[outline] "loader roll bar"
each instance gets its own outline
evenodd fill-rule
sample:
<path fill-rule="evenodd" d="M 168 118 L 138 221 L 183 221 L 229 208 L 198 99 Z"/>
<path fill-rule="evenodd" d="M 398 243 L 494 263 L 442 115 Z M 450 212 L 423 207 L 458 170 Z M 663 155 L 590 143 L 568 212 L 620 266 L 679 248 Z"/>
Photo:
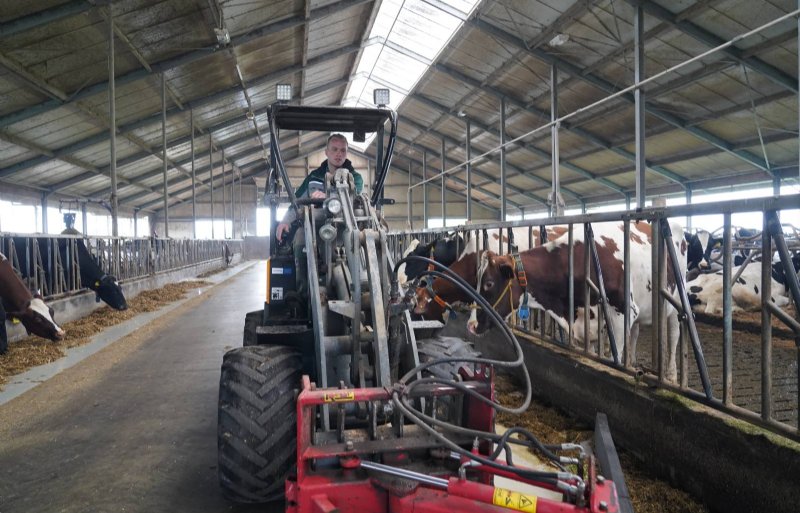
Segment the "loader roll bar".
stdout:
<path fill-rule="evenodd" d="M 269 107 L 270 146 L 271 158 L 283 184 L 293 208 L 297 209 L 298 203 L 289 179 L 281 153 L 279 141 L 280 129 L 310 131 L 358 133 L 360 134 L 379 133 L 378 163 L 376 167 L 379 171 L 376 177 L 371 202 L 374 207 L 381 195 L 390 164 L 397 132 L 397 116 L 393 110 L 385 108 L 326 107 L 306 106 L 298 106 L 276 103 Z M 384 126 L 387 120 L 391 123 L 389 139 L 385 153 L 382 147 Z"/>

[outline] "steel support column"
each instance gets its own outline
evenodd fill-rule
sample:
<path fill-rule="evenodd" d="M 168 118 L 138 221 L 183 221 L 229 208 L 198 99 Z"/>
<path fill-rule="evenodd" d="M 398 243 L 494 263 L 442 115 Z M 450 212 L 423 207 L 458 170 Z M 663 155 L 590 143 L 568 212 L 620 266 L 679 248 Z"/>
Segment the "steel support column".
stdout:
<path fill-rule="evenodd" d="M 231 239 L 235 238 L 235 214 L 234 201 L 235 185 L 236 171 L 234 167 L 234 163 L 232 161 L 231 166 L 231 177 L 229 195 L 228 194 L 229 201 L 230 217 L 232 225 L 231 232 Z"/>
<path fill-rule="evenodd" d="M 500 220 L 505 222 L 507 214 L 506 170 L 506 149 L 505 145 L 506 141 L 506 101 L 505 96 L 502 96 L 500 104 L 500 142 L 501 146 L 500 151 L 500 200 L 501 204 L 500 209 Z"/>
<path fill-rule="evenodd" d="M 407 229 L 413 229 L 412 220 L 413 191 L 412 187 L 412 180 L 413 174 L 412 163 L 413 162 L 409 161 L 408 166 L 408 180 L 407 203 Z"/>
<path fill-rule="evenodd" d="M 87 207 L 86 203 L 81 204 L 82 220 L 82 232 L 84 236 L 88 235 L 88 226 L 87 211 Z"/>
<path fill-rule="evenodd" d="M 109 108 L 110 143 L 110 167 L 111 191 L 110 198 L 112 222 L 112 234 L 114 238 L 112 244 L 112 266 L 111 271 L 115 276 L 119 276 L 120 258 L 119 243 L 117 239 L 119 235 L 118 226 L 118 218 L 119 212 L 118 201 L 116 138 L 116 115 L 115 92 L 115 44 L 113 14 L 113 4 L 109 3 L 108 10 L 108 20 L 109 38 L 108 43 L 109 53 L 108 62 L 109 84 L 108 94 Z"/>
<path fill-rule="evenodd" d="M 237 220 L 236 215 L 237 211 L 236 206 L 236 181 L 237 177 L 236 170 L 234 167 L 233 172 L 231 187 L 231 206 L 232 228 L 232 238 L 236 240 L 237 224 Z M 240 238 L 241 236 L 241 229 L 240 232 Z"/>
<path fill-rule="evenodd" d="M 443 136 L 441 139 L 441 151 L 440 155 L 441 159 L 441 170 L 442 174 L 441 185 L 441 209 L 442 227 L 446 227 L 446 220 L 447 216 L 446 211 L 446 175 L 443 173 L 446 169 L 446 156 L 445 139 Z"/>
<path fill-rule="evenodd" d="M 239 203 L 238 201 L 239 219 L 240 237 L 244 238 L 245 235 L 246 221 L 244 218 L 243 197 L 242 190 L 242 172 L 240 168 L 239 177 Z"/>
<path fill-rule="evenodd" d="M 550 217 L 563 216 L 565 204 L 560 192 L 560 171 L 559 142 L 559 125 L 555 122 L 558 118 L 558 71 L 557 64 L 553 63 L 551 66 L 551 81 L 550 85 L 551 93 L 551 122 L 555 123 L 551 126 L 551 153 L 552 169 L 551 173 L 552 189 L 549 200 L 550 206 Z"/>
<path fill-rule="evenodd" d="M 645 96 L 642 88 L 637 88 L 634 92 L 635 114 L 635 153 L 636 175 L 636 195 L 637 209 L 645 207 L 645 172 L 646 168 L 645 157 Z M 641 5 L 637 5 L 634 10 L 634 80 L 637 84 L 645 79 L 644 46 L 643 36 L 644 30 L 644 12 Z"/>
<path fill-rule="evenodd" d="M 209 171 L 210 175 L 209 184 L 210 189 L 211 215 L 211 236 L 213 240 L 215 237 L 215 230 L 214 226 L 215 222 L 214 207 L 214 191 L 213 182 L 214 178 L 213 167 L 213 143 L 211 134 L 209 131 L 209 151 L 210 167 Z"/>
<path fill-rule="evenodd" d="M 162 168 L 163 174 L 163 198 L 164 210 L 163 217 L 165 226 L 163 236 L 168 238 L 169 236 L 168 193 L 167 164 L 167 148 L 166 125 L 166 81 L 164 72 L 161 75 L 161 92 L 162 114 L 162 160 L 163 164 Z"/>
<path fill-rule="evenodd" d="M 221 151 L 222 183 L 221 187 L 222 191 L 222 204 L 223 210 L 222 214 L 223 228 L 223 240 L 227 237 L 227 225 L 226 221 L 227 211 L 226 201 L 225 174 L 225 152 L 223 147 Z"/>
<path fill-rule="evenodd" d="M 471 122 L 468 118 L 466 121 L 466 140 L 465 144 L 466 160 L 466 217 L 468 221 L 472 221 L 472 189 L 471 166 Z"/>
<path fill-rule="evenodd" d="M 108 43 L 109 53 L 108 63 L 109 79 L 108 99 L 109 103 L 110 147 L 110 167 L 111 189 L 110 199 L 112 219 L 112 237 L 118 237 L 118 208 L 117 175 L 116 134 L 115 83 L 115 60 L 113 14 L 113 4 L 109 4 L 108 19 L 109 39 Z M 114 265 L 118 264 L 118 249 L 115 243 Z M 116 276 L 119 271 L 115 268 Z"/>
<path fill-rule="evenodd" d="M 692 187 L 687 184 L 685 191 L 685 201 L 687 205 L 692 205 Z M 685 229 L 690 232 L 692 228 L 692 216 L 687 216 L 687 220 Z"/>
<path fill-rule="evenodd" d="M 423 150 L 422 157 L 422 166 L 423 194 L 423 216 L 424 224 L 423 228 L 428 228 L 429 218 L 429 203 L 428 194 L 427 171 L 427 152 Z"/>
<path fill-rule="evenodd" d="M 48 233 L 48 218 L 47 214 L 48 206 L 48 192 L 41 192 L 41 199 L 42 223 L 42 233 Z"/>
<path fill-rule="evenodd" d="M 191 186 L 192 190 L 192 227 L 193 239 L 197 239 L 197 234 L 196 225 L 197 221 L 196 210 L 196 176 L 195 153 L 195 131 L 193 115 L 193 109 L 190 109 L 190 119 L 191 141 L 190 148 L 191 146 L 191 174 L 192 182 Z"/>

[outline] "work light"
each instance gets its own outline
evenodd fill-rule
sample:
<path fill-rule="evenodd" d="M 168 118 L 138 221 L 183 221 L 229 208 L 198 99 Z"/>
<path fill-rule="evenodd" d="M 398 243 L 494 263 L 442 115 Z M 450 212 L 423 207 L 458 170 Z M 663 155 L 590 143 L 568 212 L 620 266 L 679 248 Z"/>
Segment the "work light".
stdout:
<path fill-rule="evenodd" d="M 374 104 L 380 107 L 384 107 L 389 105 L 390 97 L 390 90 L 387 88 L 379 88 L 373 90 L 373 96 Z"/>
<path fill-rule="evenodd" d="M 291 84 L 276 84 L 276 95 L 278 101 L 288 101 L 292 99 L 292 88 Z"/>

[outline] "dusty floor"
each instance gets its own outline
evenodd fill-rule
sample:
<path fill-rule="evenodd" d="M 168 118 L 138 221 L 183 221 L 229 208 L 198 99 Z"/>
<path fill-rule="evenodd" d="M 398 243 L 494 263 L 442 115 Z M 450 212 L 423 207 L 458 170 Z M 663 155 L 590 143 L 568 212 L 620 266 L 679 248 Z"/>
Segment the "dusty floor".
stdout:
<path fill-rule="evenodd" d="M 188 301 L 166 315 L 46 381 L 30 391 L 0 407 L 0 512 L 153 512 L 158 511 L 191 512 L 264 511 L 264 507 L 237 507 L 222 499 L 216 477 L 216 423 L 219 368 L 225 350 L 240 345 L 244 312 L 259 308 L 265 294 L 254 285 L 259 270 L 253 266 L 207 292 Z"/>

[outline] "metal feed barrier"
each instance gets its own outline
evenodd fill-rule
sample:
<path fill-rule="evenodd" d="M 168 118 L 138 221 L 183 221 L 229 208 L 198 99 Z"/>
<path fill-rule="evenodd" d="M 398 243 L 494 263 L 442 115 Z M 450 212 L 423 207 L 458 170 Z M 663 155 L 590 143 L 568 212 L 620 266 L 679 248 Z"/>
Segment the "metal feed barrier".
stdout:
<path fill-rule="evenodd" d="M 136 238 L 89 237 L 69 235 L 40 235 L 0 233 L 0 250 L 10 261 L 13 267 L 22 277 L 31 290 L 37 290 L 47 299 L 59 298 L 85 290 L 80 281 L 80 264 L 77 251 L 78 241 L 82 241 L 98 266 L 106 273 L 115 276 L 121 283 L 195 265 L 217 261 L 224 267 L 226 260 L 226 246 L 228 258 L 243 254 L 243 240 L 207 240 Z"/>
<path fill-rule="evenodd" d="M 780 223 L 778 216 L 782 209 L 795 209 L 800 203 L 800 195 L 648 209 L 621 213 L 605 213 L 519 221 L 464 225 L 450 228 L 392 232 L 389 236 L 389 247 L 397 259 L 414 238 L 426 243 L 454 232 L 475 240 L 479 250 L 486 245 L 485 230 L 500 230 L 508 239 L 512 228 L 528 227 L 528 247 L 533 246 L 533 230 L 556 225 L 567 227 L 570 246 L 576 230 L 590 230 L 594 223 L 647 220 L 652 226 L 654 244 L 651 283 L 661 285 L 653 288 L 654 319 L 652 329 L 642 328 L 640 336 L 649 334 L 651 344 L 639 344 L 637 349 L 629 346 L 630 320 L 626 314 L 625 333 L 615 333 L 607 328 L 601 300 L 596 318 L 590 321 L 588 309 L 584 309 L 584 342 L 577 347 L 571 324 L 568 334 L 542 316 L 524 321 L 512 320 L 514 327 L 554 344 L 615 367 L 633 376 L 641 376 L 653 385 L 668 389 L 794 439 L 800 439 L 797 368 L 800 364 L 800 320 L 770 302 L 772 265 L 780 261 L 787 277 L 786 292 L 798 313 L 800 302 L 800 287 L 790 259 L 800 251 L 796 229 Z M 668 266 L 667 262 L 676 258 L 673 245 L 664 243 L 683 234 L 670 234 L 668 220 L 708 214 L 722 214 L 724 221 L 720 261 L 723 274 L 723 314 L 719 320 L 722 325 L 713 338 L 705 331 L 705 339 L 700 335 L 688 302 L 686 286 L 677 266 Z M 734 318 L 731 284 L 734 280 L 732 251 L 737 242 L 731 226 L 732 213 L 764 212 L 764 222 L 757 240 L 737 241 L 741 249 L 750 249 L 748 264 L 762 266 L 760 289 L 762 300 L 760 334 L 760 345 L 751 342 L 752 347 L 744 347 L 743 337 L 734 338 Z M 664 309 L 668 301 L 678 310 L 681 327 L 681 336 L 677 356 L 678 378 L 675 383 L 667 379 L 666 364 L 668 353 Z M 569 303 L 572 311 L 578 293 L 585 298 L 602 296 L 602 287 L 589 279 L 585 290 L 574 290 L 570 278 Z M 780 320 L 795 343 L 789 345 L 773 343 L 773 316 Z M 629 238 L 625 237 L 624 257 L 625 277 L 625 297 L 630 298 Z M 621 355 L 615 354 L 607 340 L 622 336 L 624 349 Z M 679 285 L 674 295 L 666 289 L 668 271 Z M 606 333 L 590 343 L 589 322 L 597 323 L 597 333 Z M 584 259 L 586 276 L 593 261 L 590 254 Z M 501 253 L 509 253 L 511 244 L 510 240 L 501 246 Z M 570 277 L 574 269 L 574 251 L 570 253 Z M 770 258 L 755 259 L 760 254 L 770 254 Z"/>

